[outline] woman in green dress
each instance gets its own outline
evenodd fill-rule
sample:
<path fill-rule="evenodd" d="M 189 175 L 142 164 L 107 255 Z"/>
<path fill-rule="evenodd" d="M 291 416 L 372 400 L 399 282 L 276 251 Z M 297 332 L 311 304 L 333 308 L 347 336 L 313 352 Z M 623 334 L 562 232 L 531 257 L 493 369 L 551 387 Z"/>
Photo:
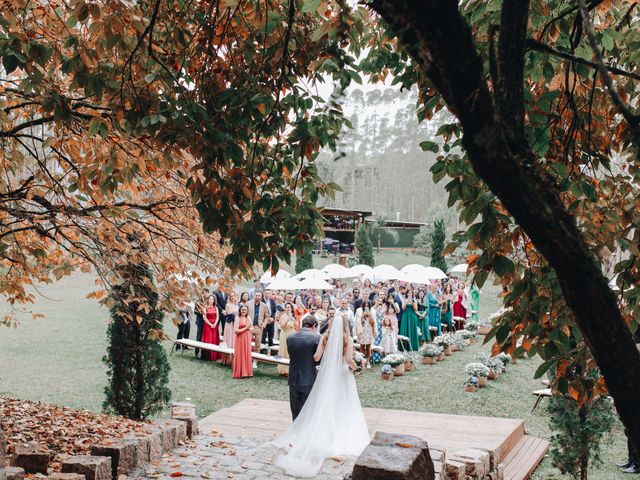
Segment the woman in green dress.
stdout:
<path fill-rule="evenodd" d="M 478 321 L 478 316 L 480 300 L 479 296 L 480 292 L 478 288 L 475 283 L 471 283 L 470 287 L 471 307 L 472 312 L 471 317 L 474 321 Z"/>
<path fill-rule="evenodd" d="M 431 284 L 429 287 L 429 291 L 427 295 L 428 313 L 428 323 L 430 327 L 436 327 L 437 335 L 441 335 L 442 331 L 441 314 L 441 305 L 438 299 L 438 288 L 436 284 Z"/>
<path fill-rule="evenodd" d="M 429 326 L 429 307 L 425 293 L 422 289 L 417 292 L 418 324 L 421 332 L 420 339 L 422 343 L 425 343 L 431 341 Z"/>
<path fill-rule="evenodd" d="M 453 296 L 453 292 L 451 283 L 446 283 L 444 287 L 444 291 L 442 295 L 440 300 L 441 304 L 441 320 L 442 324 L 446 324 L 446 328 L 448 332 L 453 332 L 453 316 L 452 312 Z"/>
<path fill-rule="evenodd" d="M 400 330 L 400 334 L 409 338 L 408 345 L 404 346 L 411 351 L 417 351 L 420 347 L 420 339 L 418 333 L 418 318 L 417 314 L 418 310 L 417 304 L 413 290 L 409 289 L 402 303 L 402 307 L 403 311 Z"/>

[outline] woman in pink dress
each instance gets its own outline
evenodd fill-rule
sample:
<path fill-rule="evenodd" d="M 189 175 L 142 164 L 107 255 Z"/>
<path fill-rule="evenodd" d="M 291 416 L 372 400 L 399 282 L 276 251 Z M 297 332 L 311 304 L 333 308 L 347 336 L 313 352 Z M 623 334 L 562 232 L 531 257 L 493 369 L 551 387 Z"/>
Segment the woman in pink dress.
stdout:
<path fill-rule="evenodd" d="M 246 305 L 240 305 L 238 314 L 234 323 L 234 331 L 235 335 L 234 342 L 233 371 L 233 378 L 245 378 L 253 376 L 253 372 L 251 351 L 252 323 L 248 317 L 248 309 Z"/>
<path fill-rule="evenodd" d="M 233 349 L 233 344 L 235 336 L 234 327 L 235 320 L 237 316 L 239 308 L 236 292 L 232 290 L 229 294 L 225 310 L 223 312 L 225 323 L 225 327 L 223 335 L 223 340 L 227 347 Z M 223 355 L 222 363 L 226 365 L 232 365 L 232 355 Z"/>
<path fill-rule="evenodd" d="M 465 287 L 464 283 L 459 282 L 457 291 L 454 295 L 455 301 L 453 305 L 453 313 L 454 327 L 456 331 L 464 328 L 464 323 L 467 315 L 465 293 L 464 291 Z"/>
<path fill-rule="evenodd" d="M 213 295 L 209 295 L 205 308 L 204 322 L 202 336 L 202 342 L 216 345 L 220 345 L 220 337 L 218 327 L 220 315 L 216 302 L 216 297 Z M 218 361 L 221 357 L 219 352 L 207 352 L 209 351 L 203 353 L 203 358 L 207 360 Z"/>

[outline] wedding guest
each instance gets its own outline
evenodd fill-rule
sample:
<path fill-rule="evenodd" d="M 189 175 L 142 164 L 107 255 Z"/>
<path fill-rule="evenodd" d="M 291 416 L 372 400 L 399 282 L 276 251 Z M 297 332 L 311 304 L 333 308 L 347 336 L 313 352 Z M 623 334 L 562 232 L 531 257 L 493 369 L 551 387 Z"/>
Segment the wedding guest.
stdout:
<path fill-rule="evenodd" d="M 429 287 L 429 291 L 427 295 L 428 313 L 428 321 L 429 327 L 435 327 L 436 329 L 437 335 L 441 335 L 442 331 L 441 312 L 441 305 L 438 299 L 438 288 L 436 284 L 431 284 Z"/>
<path fill-rule="evenodd" d="M 418 333 L 418 319 L 417 312 L 418 312 L 416 300 L 414 296 L 414 291 L 410 289 L 406 291 L 405 297 L 402 306 L 403 313 L 402 316 L 402 321 L 400 325 L 400 334 L 409 338 L 408 345 L 408 350 L 415 351 L 419 349 L 420 345 L 420 339 Z"/>
<path fill-rule="evenodd" d="M 248 292 L 249 300 L 253 300 L 255 296 L 255 293 L 258 292 L 262 293 L 263 292 L 263 288 L 261 283 L 259 279 L 255 279 L 254 281 L 254 285 Z"/>
<path fill-rule="evenodd" d="M 391 318 L 388 316 L 383 317 L 382 330 L 382 338 L 381 343 L 383 350 L 384 355 L 392 354 L 397 352 L 397 338 L 394 327 L 392 324 Z"/>
<path fill-rule="evenodd" d="M 336 311 L 336 315 L 341 315 L 345 324 L 348 324 L 350 335 L 353 336 L 354 326 L 355 320 L 354 313 L 350 305 L 348 297 L 343 297 L 340 301 L 340 308 Z"/>
<path fill-rule="evenodd" d="M 362 306 L 363 302 L 363 297 L 360 296 L 360 290 L 358 287 L 354 287 L 352 293 L 352 299 L 350 303 L 350 307 L 351 309 L 354 313 Z"/>
<path fill-rule="evenodd" d="M 318 309 L 318 308 L 317 304 L 313 303 L 311 304 L 310 304 L 308 308 L 308 312 L 303 315 L 299 323 L 296 323 L 296 332 L 300 327 L 306 318 L 310 316 L 313 316 L 319 321 L 318 317 L 316 316 Z"/>
<path fill-rule="evenodd" d="M 240 305 L 238 314 L 235 319 L 234 324 L 234 330 L 235 336 L 234 340 L 233 371 L 233 378 L 245 378 L 253 376 L 253 370 L 251 353 L 252 321 L 249 315 L 249 308 L 245 305 Z"/>
<path fill-rule="evenodd" d="M 467 300 L 465 296 L 465 284 L 459 281 L 457 290 L 455 294 L 454 293 L 453 314 L 454 326 L 456 331 L 464 328 L 464 323 L 467 316 L 467 310 L 466 308 Z"/>
<path fill-rule="evenodd" d="M 262 291 L 255 291 L 253 300 L 247 305 L 249 317 L 252 322 L 252 328 L 254 347 L 253 346 L 254 351 L 259 352 L 261 348 L 261 342 L 264 328 L 267 322 L 268 314 L 266 305 L 262 300 Z M 257 368 L 257 362 L 253 362 L 253 367 Z"/>
<path fill-rule="evenodd" d="M 237 301 L 237 296 L 236 292 L 232 290 L 228 295 L 226 303 L 226 308 L 224 312 L 225 326 L 223 334 L 224 342 L 228 348 L 233 349 L 235 334 L 235 322 L 239 309 L 239 305 Z M 229 355 L 223 355 L 223 363 L 229 366 L 232 362 L 232 357 Z"/>
<path fill-rule="evenodd" d="M 216 284 L 213 293 L 216 297 L 216 302 L 219 310 L 222 314 L 224 318 L 225 314 L 226 305 L 228 298 L 228 294 L 224 290 L 217 282 Z M 221 337 L 224 333 L 224 329 L 226 325 L 226 321 L 221 321 L 219 327 Z"/>
<path fill-rule="evenodd" d="M 202 298 L 196 300 L 194 309 L 195 319 L 196 329 L 197 327 L 196 336 L 196 341 L 202 342 L 202 336 L 204 324 L 205 309 L 206 299 L 209 294 L 205 291 Z M 196 358 L 203 358 L 201 354 L 201 349 L 195 347 L 195 354 Z"/>
<path fill-rule="evenodd" d="M 287 338 L 296 332 L 296 320 L 293 312 L 294 308 L 293 303 L 286 303 L 284 311 L 279 318 L 280 331 L 279 344 L 279 355 L 284 358 L 289 358 L 287 347 Z M 278 365 L 277 370 L 279 375 L 287 376 L 289 372 L 289 367 L 286 365 Z"/>
<path fill-rule="evenodd" d="M 398 331 L 398 321 L 397 316 L 400 311 L 400 306 L 396 303 L 395 298 L 393 294 L 388 294 L 385 300 L 385 304 L 383 305 L 385 318 L 389 318 L 395 331 L 396 335 Z"/>
<path fill-rule="evenodd" d="M 295 297 L 294 304 L 294 316 L 296 317 L 297 325 L 301 325 L 302 318 L 308 311 L 303 302 L 302 296 L 299 295 Z"/>
<path fill-rule="evenodd" d="M 372 308 L 372 316 L 374 319 L 374 346 L 380 346 L 382 341 L 382 323 L 384 316 L 383 296 L 378 295 L 375 299 L 374 305 Z M 373 351 L 373 363 L 380 363 L 381 359 L 380 351 Z"/>
<path fill-rule="evenodd" d="M 328 310 L 331 304 L 329 299 L 325 297 L 321 300 L 320 307 L 315 314 L 315 316 L 320 326 L 324 321 L 325 321 L 328 315 Z"/>
<path fill-rule="evenodd" d="M 323 323 L 319 325 L 319 333 L 322 334 L 328 329 L 334 318 L 336 313 L 336 309 L 332 306 L 328 308 L 327 318 Z"/>
<path fill-rule="evenodd" d="M 212 294 L 208 296 L 205 308 L 204 323 L 202 335 L 202 342 L 216 345 L 220 345 L 220 337 L 218 328 L 220 319 L 220 314 L 216 302 L 216 296 Z M 220 353 L 216 352 L 204 351 L 202 355 L 205 360 L 217 361 L 221 358 Z"/>
<path fill-rule="evenodd" d="M 250 301 L 249 294 L 246 290 L 245 292 L 242 292 L 240 296 L 239 305 L 243 304 L 248 306 L 248 305 Z"/>
<path fill-rule="evenodd" d="M 441 323 L 446 325 L 446 330 L 450 333 L 453 329 L 453 324 L 452 320 L 453 318 L 452 311 L 453 293 L 451 283 L 445 284 L 443 293 L 442 293 L 440 301 L 441 305 Z"/>
<path fill-rule="evenodd" d="M 468 281 L 469 285 L 471 309 L 471 316 L 472 320 L 477 321 L 479 312 L 480 302 L 480 291 L 475 283 L 472 283 L 469 279 Z"/>
<path fill-rule="evenodd" d="M 177 311 L 177 317 L 176 321 L 178 325 L 178 331 L 177 338 L 178 340 L 185 339 L 189 339 L 191 319 L 193 313 L 191 303 L 185 300 L 178 306 Z M 181 348 L 184 350 L 189 350 L 190 348 L 186 346 L 178 345 L 176 349 L 177 350 Z"/>
<path fill-rule="evenodd" d="M 371 310 L 371 305 L 369 301 L 365 300 L 360 308 L 357 309 L 355 317 L 356 335 L 358 342 L 360 345 L 360 350 L 363 355 L 366 368 L 371 368 L 370 362 L 371 350 L 371 345 L 373 342 L 374 321 Z"/>
<path fill-rule="evenodd" d="M 275 292 L 268 290 L 264 294 L 265 298 L 264 302 L 267 307 L 267 321 L 263 333 L 261 341 L 264 344 L 268 344 L 270 347 L 274 345 L 275 321 L 276 311 L 276 307 Z"/>
<path fill-rule="evenodd" d="M 418 320 L 418 324 L 421 332 L 420 339 L 421 343 L 425 343 L 431 341 L 429 326 L 429 309 L 428 302 L 426 296 L 425 291 L 421 289 L 417 292 Z"/>

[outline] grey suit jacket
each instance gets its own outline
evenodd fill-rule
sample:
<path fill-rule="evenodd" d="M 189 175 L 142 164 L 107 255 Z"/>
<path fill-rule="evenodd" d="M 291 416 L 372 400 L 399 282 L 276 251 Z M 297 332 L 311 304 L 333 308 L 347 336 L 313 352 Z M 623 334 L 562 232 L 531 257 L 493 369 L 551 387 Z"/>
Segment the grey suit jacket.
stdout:
<path fill-rule="evenodd" d="M 287 338 L 287 346 L 290 362 L 288 380 L 289 386 L 312 386 L 315 381 L 317 373 L 316 365 L 313 356 L 319 344 L 321 336 L 305 328 L 301 328 L 298 332 L 292 335 Z"/>

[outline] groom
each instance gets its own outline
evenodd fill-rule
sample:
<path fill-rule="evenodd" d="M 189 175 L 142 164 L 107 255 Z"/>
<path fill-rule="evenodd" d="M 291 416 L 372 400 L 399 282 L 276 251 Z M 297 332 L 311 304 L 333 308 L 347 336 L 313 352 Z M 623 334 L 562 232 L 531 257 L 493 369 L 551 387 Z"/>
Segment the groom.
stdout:
<path fill-rule="evenodd" d="M 290 397 L 290 404 L 293 420 L 295 421 L 310 393 L 317 375 L 316 363 L 313 358 L 320 341 L 321 337 L 317 332 L 318 322 L 314 316 L 307 316 L 303 321 L 300 330 L 287 338 L 287 348 L 290 359 L 289 373 L 288 378 Z"/>

